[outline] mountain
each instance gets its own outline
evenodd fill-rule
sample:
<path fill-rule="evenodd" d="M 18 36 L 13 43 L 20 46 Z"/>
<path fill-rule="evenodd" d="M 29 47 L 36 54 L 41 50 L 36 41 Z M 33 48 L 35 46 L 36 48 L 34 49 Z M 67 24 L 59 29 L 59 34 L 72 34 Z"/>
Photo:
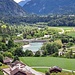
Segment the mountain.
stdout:
<path fill-rule="evenodd" d="M 22 7 L 20 6 L 15 2 L 13 1 L 15 0 L 0 0 L 0 16 L 22 16 L 26 15 L 26 14 Z"/>
<path fill-rule="evenodd" d="M 33 13 L 41 15 L 52 14 L 75 14 L 75 0 L 32 0 L 28 2 L 23 6 L 23 9 L 29 13 Z"/>
<path fill-rule="evenodd" d="M 30 0 L 23 0 L 25 1 L 20 1 L 18 4 L 23 7 L 28 1 L 32 1 Z"/>

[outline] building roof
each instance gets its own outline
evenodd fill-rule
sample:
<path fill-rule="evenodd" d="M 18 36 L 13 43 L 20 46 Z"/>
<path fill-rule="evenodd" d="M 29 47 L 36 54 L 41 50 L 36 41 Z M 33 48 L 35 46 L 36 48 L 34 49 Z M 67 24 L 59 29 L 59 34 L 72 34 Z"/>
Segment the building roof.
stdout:
<path fill-rule="evenodd" d="M 26 65 L 19 61 L 15 61 L 13 64 L 15 65 L 11 66 L 9 66 L 11 67 L 7 69 L 3 69 L 4 72 L 9 75 L 14 75 L 18 73 L 19 72 L 26 75 L 33 75 L 32 72 L 31 73 L 29 69 L 27 69 Z"/>
<path fill-rule="evenodd" d="M 5 57 L 3 61 L 3 63 L 8 64 L 6 63 L 10 63 L 14 60 L 12 58 L 6 57 Z"/>
<path fill-rule="evenodd" d="M 50 68 L 50 73 L 55 72 L 61 72 L 63 70 L 57 66 L 54 66 Z"/>
<path fill-rule="evenodd" d="M 17 60 L 13 63 L 12 62 L 10 66 L 13 67 L 18 64 L 20 64 L 26 66 L 25 64 Z"/>

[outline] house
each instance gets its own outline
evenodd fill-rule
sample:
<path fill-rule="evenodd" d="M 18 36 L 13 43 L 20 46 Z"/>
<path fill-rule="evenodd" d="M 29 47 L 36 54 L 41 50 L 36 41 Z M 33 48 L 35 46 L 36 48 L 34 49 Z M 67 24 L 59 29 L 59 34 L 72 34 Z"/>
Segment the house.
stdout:
<path fill-rule="evenodd" d="M 44 35 L 44 38 L 49 38 L 51 36 L 49 35 Z"/>
<path fill-rule="evenodd" d="M 8 57 L 5 57 L 3 60 L 4 65 L 5 64 L 9 64 L 12 63 L 13 59 Z"/>
<path fill-rule="evenodd" d="M 33 75 L 32 72 L 31 73 L 29 69 L 27 69 L 26 65 L 19 61 L 16 61 L 10 65 L 10 68 L 3 69 L 4 74 L 7 75 Z"/>
<path fill-rule="evenodd" d="M 49 69 L 50 73 L 55 73 L 53 72 L 57 73 L 62 71 L 62 69 L 56 66 L 54 66 Z"/>

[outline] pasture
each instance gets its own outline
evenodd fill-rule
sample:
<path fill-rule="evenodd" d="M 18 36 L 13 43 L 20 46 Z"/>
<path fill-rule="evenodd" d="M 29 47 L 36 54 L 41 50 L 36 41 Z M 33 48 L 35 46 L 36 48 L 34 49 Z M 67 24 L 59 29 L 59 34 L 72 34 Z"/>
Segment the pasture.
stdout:
<path fill-rule="evenodd" d="M 24 63 L 32 67 L 36 67 L 34 68 L 39 71 L 44 72 L 48 70 L 48 68 L 40 68 L 42 69 L 39 68 L 35 68 L 38 67 L 47 67 L 58 66 L 64 69 L 73 70 L 75 70 L 75 59 L 70 59 L 64 58 L 50 57 L 20 57 L 20 60 Z"/>

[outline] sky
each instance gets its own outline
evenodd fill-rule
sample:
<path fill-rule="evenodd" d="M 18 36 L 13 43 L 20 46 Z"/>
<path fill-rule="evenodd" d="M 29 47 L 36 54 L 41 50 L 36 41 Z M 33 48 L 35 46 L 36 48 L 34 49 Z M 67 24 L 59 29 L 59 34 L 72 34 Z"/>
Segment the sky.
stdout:
<path fill-rule="evenodd" d="M 24 0 L 13 0 L 18 3 L 18 2 L 22 1 L 26 1 Z"/>

